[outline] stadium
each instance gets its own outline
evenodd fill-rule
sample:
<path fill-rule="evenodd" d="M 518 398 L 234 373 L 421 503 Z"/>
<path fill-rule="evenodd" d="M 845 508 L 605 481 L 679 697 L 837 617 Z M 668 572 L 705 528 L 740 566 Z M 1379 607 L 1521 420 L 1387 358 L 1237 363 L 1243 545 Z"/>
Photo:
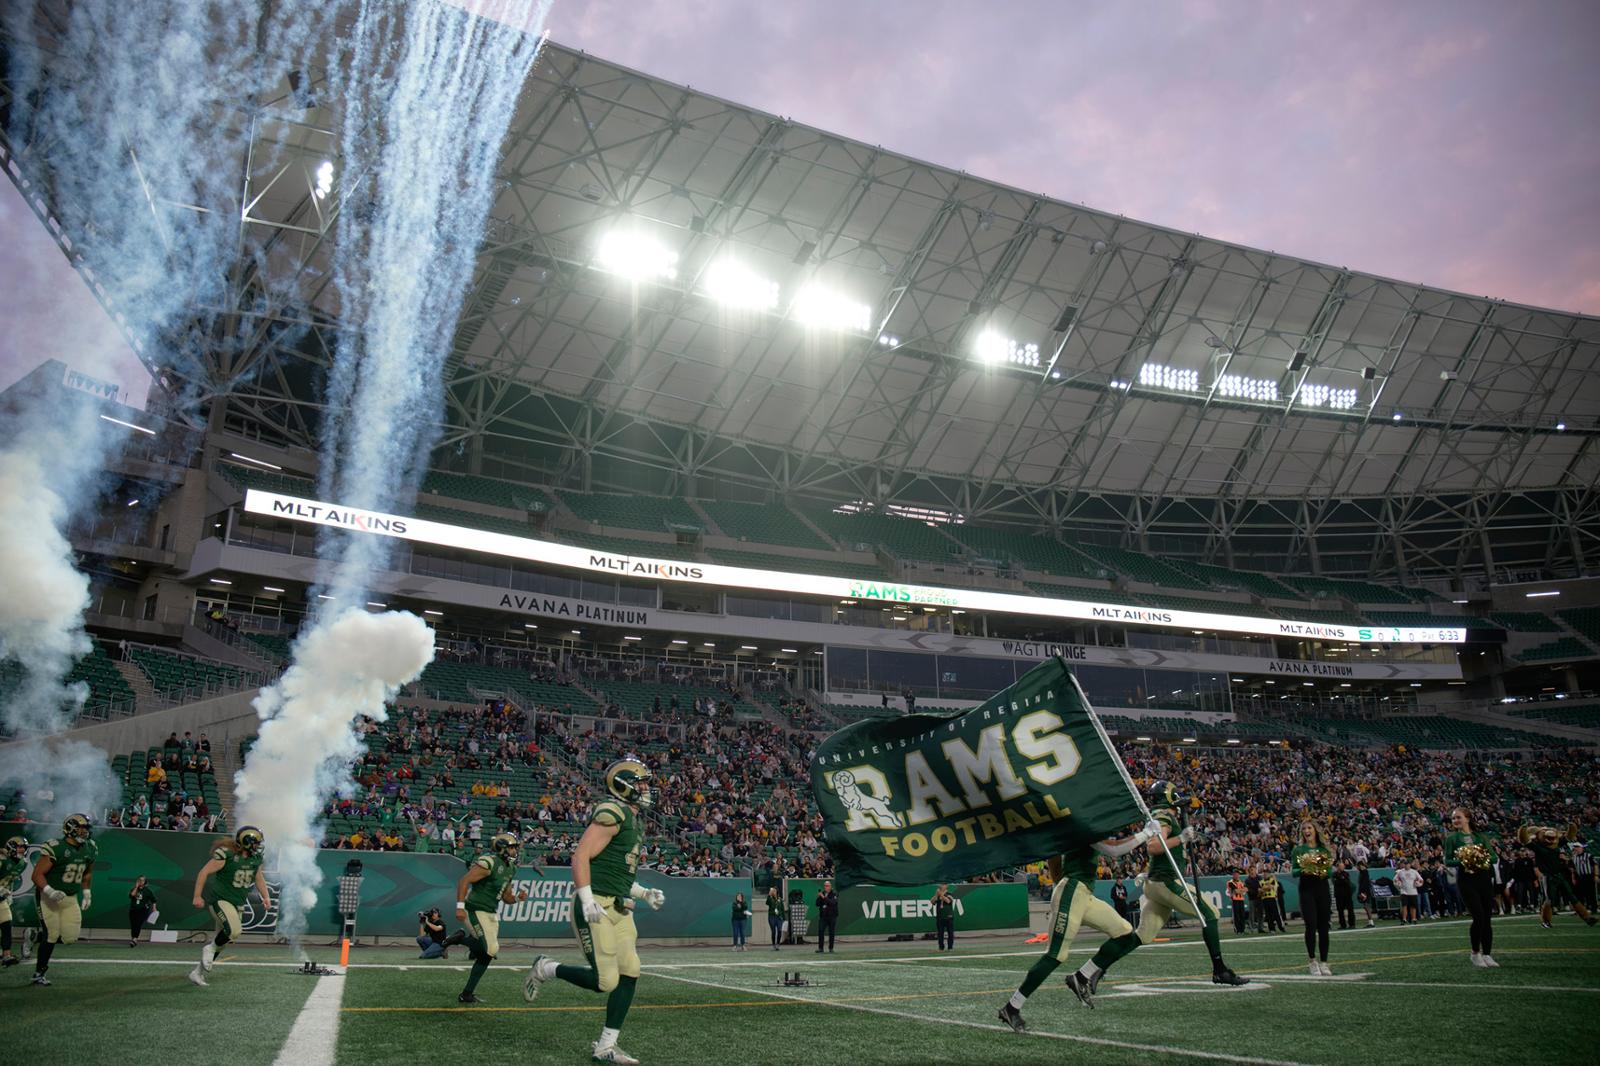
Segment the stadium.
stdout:
<path fill-rule="evenodd" d="M 4 1009 L 15 1046 L 86 1023 L 127 1038 L 76 1044 L 83 1063 L 156 1063 L 222 1039 L 227 1063 L 369 1063 L 445 1053 L 491 1062 L 992 1063 L 1040 1053 L 1113 1064 L 1157 1059 L 1324 1064 L 1362 1053 L 1594 1061 L 1585 1019 L 1600 995 L 1595 863 L 1600 815 L 1600 319 L 1414 284 L 1165 228 L 919 160 L 691 89 L 453 6 L 227 2 L 193 40 L 143 12 L 63 0 L 37 3 L 4 24 L 0 162 L 31 218 L 149 376 L 148 396 L 52 358 L 0 391 L 0 798 Z M 196 64 L 192 86 L 143 84 L 141 62 Z"/>

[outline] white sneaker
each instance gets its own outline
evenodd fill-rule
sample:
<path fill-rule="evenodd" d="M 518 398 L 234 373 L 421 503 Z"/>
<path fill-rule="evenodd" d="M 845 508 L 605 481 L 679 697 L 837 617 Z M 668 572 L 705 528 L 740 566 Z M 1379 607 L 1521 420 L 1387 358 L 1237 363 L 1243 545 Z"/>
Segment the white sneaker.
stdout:
<path fill-rule="evenodd" d="M 531 1003 L 537 998 L 540 988 L 544 982 L 554 976 L 554 961 L 543 955 L 538 955 L 531 966 L 523 984 L 522 996 L 525 1001 Z"/>
<path fill-rule="evenodd" d="M 1481 956 L 1482 960 L 1482 964 L 1487 968 L 1499 968 L 1499 963 L 1489 954 L 1485 953 Z"/>
<path fill-rule="evenodd" d="M 1312 976 L 1321 976 L 1321 971 L 1317 962 L 1313 960 L 1309 964 L 1309 974 Z"/>
<path fill-rule="evenodd" d="M 1332 972 L 1327 963 L 1319 961 L 1318 966 L 1320 971 L 1320 975 L 1327 977 L 1332 976 Z"/>
<path fill-rule="evenodd" d="M 216 950 L 214 945 L 209 943 L 203 946 L 201 956 L 201 967 L 205 972 L 209 972 L 213 969 L 216 955 Z"/>
<path fill-rule="evenodd" d="M 202 987 L 208 987 L 208 983 L 205 979 L 202 968 L 198 966 L 187 974 L 187 978 L 192 984 Z"/>
<path fill-rule="evenodd" d="M 1484 968 L 1486 965 L 1483 960 L 1483 956 L 1479 953 L 1473 952 L 1470 957 L 1471 965 L 1478 968 Z"/>
<path fill-rule="evenodd" d="M 638 1066 L 640 1060 L 629 1055 L 614 1044 L 602 1049 L 597 1041 L 592 1047 L 592 1057 L 593 1061 L 617 1064 L 621 1066 Z"/>

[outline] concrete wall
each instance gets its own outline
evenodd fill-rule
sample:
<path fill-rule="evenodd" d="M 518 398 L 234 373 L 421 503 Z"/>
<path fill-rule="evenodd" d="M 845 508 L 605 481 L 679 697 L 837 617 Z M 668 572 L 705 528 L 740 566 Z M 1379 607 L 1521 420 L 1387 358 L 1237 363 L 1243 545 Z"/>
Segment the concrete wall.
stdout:
<path fill-rule="evenodd" d="M 113 755 L 159 746 L 171 732 L 206 733 L 212 745 L 214 759 L 225 751 L 228 765 L 236 761 L 235 751 L 240 740 L 258 731 L 259 719 L 251 704 L 259 689 L 242 692 L 78 728 L 63 735 L 71 739 L 86 741 Z"/>

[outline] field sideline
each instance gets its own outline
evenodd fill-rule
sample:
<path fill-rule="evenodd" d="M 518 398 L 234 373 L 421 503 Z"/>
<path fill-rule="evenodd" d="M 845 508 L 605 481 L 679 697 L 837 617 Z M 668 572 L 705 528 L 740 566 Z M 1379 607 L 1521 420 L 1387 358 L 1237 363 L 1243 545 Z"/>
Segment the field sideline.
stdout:
<path fill-rule="evenodd" d="M 1526 916 L 1496 920 L 1497 971 L 1468 966 L 1464 923 L 1451 921 L 1333 933 L 1332 979 L 1307 975 L 1300 935 L 1225 937 L 1226 957 L 1253 982 L 1240 990 L 1212 986 L 1204 950 L 1191 930 L 1133 953 L 1103 983 L 1094 1011 L 1082 1007 L 1054 977 L 1024 1009 L 1032 1032 L 1020 1037 L 999 1025 L 994 1014 L 1038 951 L 1020 938 L 966 937 L 954 954 L 936 954 L 930 945 L 854 944 L 820 960 L 811 949 L 646 948 L 645 976 L 620 1044 L 646 1063 L 740 1064 L 1000 1063 L 1035 1054 L 1100 1064 L 1213 1061 L 1344 1066 L 1356 1055 L 1402 1056 L 1407 1066 L 1537 1056 L 1546 1063 L 1595 1062 L 1593 1027 L 1582 1023 L 1600 1008 L 1600 933 L 1564 916 L 1548 931 Z M 520 998 L 520 976 L 536 952 L 509 948 L 478 990 L 485 1004 L 457 1006 L 466 958 L 426 963 L 404 948 L 359 948 L 345 976 L 315 979 L 294 974 L 282 947 L 241 948 L 217 966 L 207 989 L 186 982 L 197 946 L 83 944 L 59 950 L 48 990 L 28 986 L 29 964 L 0 972 L 0 1009 L 14 1035 L 87 1025 L 127 1040 L 79 1043 L 74 1064 L 120 1066 L 162 1063 L 197 1043 L 232 1066 L 366 1066 L 438 1054 L 484 1063 L 583 1063 L 600 1025 L 603 998 L 552 982 L 531 1007 Z M 780 973 L 799 970 L 811 986 L 780 988 Z M 1088 935 L 1074 944 L 1074 961 L 1086 958 L 1100 938 Z"/>

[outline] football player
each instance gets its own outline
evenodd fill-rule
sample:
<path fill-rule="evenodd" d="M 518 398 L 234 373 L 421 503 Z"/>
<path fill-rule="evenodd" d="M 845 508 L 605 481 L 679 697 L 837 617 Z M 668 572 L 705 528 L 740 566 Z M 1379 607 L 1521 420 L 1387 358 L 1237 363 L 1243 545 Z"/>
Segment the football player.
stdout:
<path fill-rule="evenodd" d="M 1220 948 L 1219 918 L 1216 912 L 1179 872 L 1186 869 L 1186 844 L 1195 839 L 1197 830 L 1187 824 L 1183 809 L 1186 801 L 1168 781 L 1157 781 L 1151 787 L 1149 802 L 1153 818 L 1163 830 L 1145 843 L 1149 861 L 1143 894 L 1138 935 L 1141 942 L 1147 944 L 1155 940 L 1173 911 L 1202 918 L 1202 935 L 1213 965 L 1213 982 L 1220 985 L 1245 985 L 1249 980 L 1234 973 L 1223 960 Z"/>
<path fill-rule="evenodd" d="M 587 966 L 566 965 L 541 955 L 536 958 L 524 983 L 524 1000 L 533 1001 L 543 982 L 555 978 L 607 996 L 606 1017 L 599 1039 L 591 1046 L 594 1061 L 635 1065 L 639 1061 L 617 1047 L 617 1038 L 632 1002 L 641 971 L 633 912 L 634 900 L 643 901 L 658 911 L 665 901 L 664 892 L 635 883 L 642 843 L 639 815 L 652 804 L 649 769 L 637 759 L 626 758 L 613 763 L 605 772 L 605 785 L 611 797 L 597 804 L 572 858 L 572 874 L 575 891 L 572 919 L 575 933 L 587 961 Z"/>
<path fill-rule="evenodd" d="M 998 1012 L 999 1019 L 1017 1032 L 1027 1031 L 1020 1009 L 1027 999 L 1060 964 L 1066 961 L 1074 937 L 1082 924 L 1108 935 L 1092 959 L 1066 978 L 1066 984 L 1084 1005 L 1093 1007 L 1092 997 L 1105 970 L 1140 945 L 1140 939 L 1130 924 L 1109 904 L 1094 895 L 1093 887 L 1097 878 L 1097 853 L 1113 857 L 1127 854 L 1162 832 L 1160 825 L 1153 820 L 1137 833 L 1123 840 L 1110 840 L 1079 848 L 1049 860 L 1049 872 L 1054 883 L 1049 923 L 1050 939 L 1044 954 L 1035 962 L 1012 997 Z"/>
<path fill-rule="evenodd" d="M 517 836 L 503 831 L 490 840 L 490 850 L 474 857 L 457 886 L 456 917 L 466 927 L 446 939 L 447 946 L 464 942 L 473 961 L 465 987 L 458 997 L 458 1002 L 464 1004 L 482 1002 L 475 994 L 476 987 L 498 952 L 498 907 L 501 902 L 514 903 L 528 898 L 526 891 L 511 893 L 510 883 L 516 872 L 520 848 Z"/>
<path fill-rule="evenodd" d="M 48 987 L 51 983 L 46 975 L 50 959 L 57 945 L 75 943 L 81 930 L 83 912 L 90 907 L 92 872 L 99 848 L 91 838 L 91 824 L 86 815 L 73 814 L 64 821 L 62 839 L 47 841 L 41 848 L 31 876 L 43 931 L 32 981 L 34 985 Z"/>
<path fill-rule="evenodd" d="M 15 966 L 21 961 L 12 954 L 13 933 L 12 928 L 11 897 L 27 864 L 28 841 L 20 836 L 13 836 L 6 843 L 0 855 L 0 967 Z"/>
<path fill-rule="evenodd" d="M 203 894 L 207 878 L 214 878 L 212 886 L 213 902 L 208 906 L 214 920 L 214 936 L 202 948 L 200 963 L 188 974 L 188 980 L 198 986 L 207 987 L 206 975 L 214 968 L 217 951 L 242 935 L 240 912 L 246 903 L 251 886 L 256 888 L 264 909 L 270 908 L 270 894 L 263 871 L 264 833 L 254 826 L 242 826 L 231 840 L 221 838 L 212 850 L 211 858 L 196 875 L 192 903 L 198 909 L 209 909 Z"/>

